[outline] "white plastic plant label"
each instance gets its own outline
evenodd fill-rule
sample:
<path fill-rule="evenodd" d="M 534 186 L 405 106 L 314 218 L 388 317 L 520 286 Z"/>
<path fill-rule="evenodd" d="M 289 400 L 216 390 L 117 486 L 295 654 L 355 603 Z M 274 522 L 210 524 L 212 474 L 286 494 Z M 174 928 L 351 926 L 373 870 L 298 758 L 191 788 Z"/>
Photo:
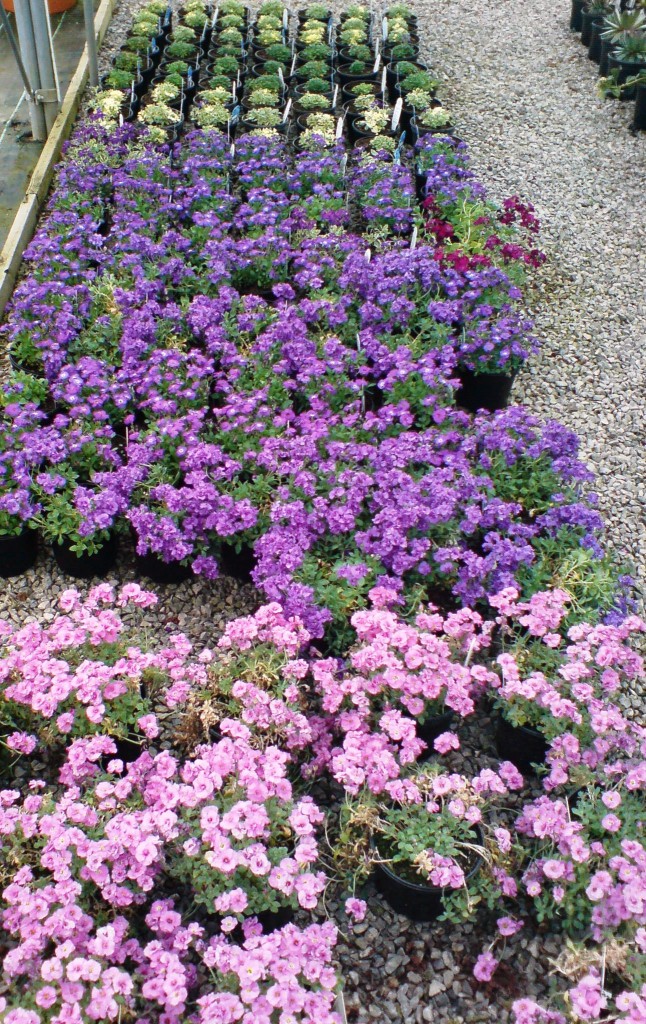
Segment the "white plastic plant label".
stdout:
<path fill-rule="evenodd" d="M 411 236 L 410 247 L 411 251 L 415 249 L 417 244 L 418 230 L 417 226 L 414 226 Z"/>
<path fill-rule="evenodd" d="M 341 1019 L 342 1024 L 348 1024 L 344 998 L 342 990 L 337 995 L 335 1002 L 335 1010 L 339 1015 Z"/>
<path fill-rule="evenodd" d="M 338 84 L 336 84 L 334 89 L 332 101 L 332 106 L 333 110 L 336 107 L 338 98 Z"/>
<path fill-rule="evenodd" d="M 381 92 L 384 96 L 386 91 L 387 77 L 387 69 L 385 65 L 382 70 L 381 83 Z"/>
<path fill-rule="evenodd" d="M 391 130 L 395 131 L 399 123 L 403 107 L 403 101 L 401 97 L 397 99 L 395 104 L 391 124 Z"/>
<path fill-rule="evenodd" d="M 377 75 L 381 62 L 381 55 L 379 50 L 377 50 L 376 55 L 375 62 L 373 68 L 373 74 Z"/>
<path fill-rule="evenodd" d="M 339 116 L 336 127 L 336 134 L 335 136 L 337 140 L 341 138 L 343 134 L 344 118 Z"/>
<path fill-rule="evenodd" d="M 284 124 L 287 120 L 292 106 L 292 100 L 291 98 L 287 101 L 283 115 L 282 121 Z"/>
<path fill-rule="evenodd" d="M 388 37 L 388 20 L 385 15 L 382 19 L 382 39 L 385 44 Z"/>

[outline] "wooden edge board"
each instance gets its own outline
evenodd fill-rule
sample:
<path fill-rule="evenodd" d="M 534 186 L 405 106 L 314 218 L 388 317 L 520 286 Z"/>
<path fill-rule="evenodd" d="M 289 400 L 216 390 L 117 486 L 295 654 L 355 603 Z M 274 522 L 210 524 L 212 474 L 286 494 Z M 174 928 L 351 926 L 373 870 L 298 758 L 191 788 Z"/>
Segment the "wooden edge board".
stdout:
<path fill-rule="evenodd" d="M 64 141 L 69 137 L 80 105 L 81 98 L 89 77 L 89 63 L 86 45 L 82 53 L 76 70 L 67 89 L 63 102 L 33 172 L 26 190 L 24 199 L 17 212 L 0 256 L 0 318 L 2 316 L 13 290 L 24 251 L 33 236 L 40 213 L 47 196 Z M 116 0 L 102 0 L 95 17 L 95 28 L 99 47 L 109 26 Z"/>

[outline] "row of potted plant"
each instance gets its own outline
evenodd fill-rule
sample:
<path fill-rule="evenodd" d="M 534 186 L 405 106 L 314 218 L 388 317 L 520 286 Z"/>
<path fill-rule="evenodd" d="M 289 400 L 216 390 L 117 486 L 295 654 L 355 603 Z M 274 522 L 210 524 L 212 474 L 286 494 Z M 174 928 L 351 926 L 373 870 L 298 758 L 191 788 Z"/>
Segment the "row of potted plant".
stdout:
<path fill-rule="evenodd" d="M 154 174 L 158 179 L 157 186 L 149 179 L 143 184 L 143 174 L 150 174 L 154 166 L 149 155 L 143 160 L 130 163 L 128 176 L 119 169 L 119 187 L 111 196 L 112 222 L 107 236 L 93 236 L 93 245 L 105 237 L 105 260 L 111 265 L 107 280 L 97 275 L 107 288 L 97 287 L 93 290 L 95 306 L 85 325 L 79 323 L 80 332 L 75 342 L 68 334 L 68 355 L 51 347 L 51 340 L 59 336 L 57 329 L 42 319 L 42 304 L 38 302 L 39 329 L 48 339 L 48 350 L 44 351 L 49 367 L 48 376 L 57 362 L 47 400 L 53 403 L 51 414 L 37 413 L 30 402 L 26 411 L 19 401 L 16 411 L 20 418 L 19 434 L 9 417 L 6 426 L 6 441 L 8 453 L 18 445 L 20 459 L 42 463 L 42 445 L 54 447 L 55 453 L 49 471 L 30 481 L 26 492 L 21 492 L 21 501 L 36 485 L 39 496 L 36 503 L 48 509 L 47 518 L 38 520 L 49 536 L 75 544 L 82 551 L 93 554 L 107 537 L 108 530 L 133 501 L 141 510 L 130 519 L 141 540 L 145 534 L 150 545 L 162 522 L 168 535 L 164 545 L 159 538 L 153 544 L 166 560 L 174 560 L 172 545 L 181 539 L 179 551 L 182 562 L 196 561 L 198 555 L 207 558 L 215 537 L 209 538 L 211 530 L 195 532 L 198 523 L 193 518 L 189 532 L 182 537 L 185 514 L 182 507 L 193 492 L 192 484 L 187 487 L 176 475 L 185 473 L 189 466 L 173 469 L 182 433 L 177 436 L 177 444 L 169 444 L 169 439 L 162 441 L 167 453 L 156 471 L 157 478 L 135 480 L 142 473 L 136 467 L 140 460 L 149 461 L 151 447 L 159 444 L 159 427 L 155 426 L 161 413 L 163 420 L 172 409 L 158 406 L 167 387 L 175 391 L 180 380 L 188 373 L 193 382 L 171 414 L 181 417 L 183 405 L 199 414 L 203 442 L 219 431 L 222 414 L 216 410 L 223 405 L 246 403 L 260 385 L 268 367 L 267 354 L 250 351 L 245 373 L 233 393 L 229 395 L 229 370 L 223 365 L 214 373 L 213 361 L 226 337 L 219 332 L 215 348 L 198 326 L 207 309 L 203 298 L 197 301 L 183 328 L 176 322 L 174 330 L 182 330 L 189 348 L 185 355 L 169 349 L 152 354 L 147 346 L 141 353 L 141 369 L 137 370 L 129 353 L 118 344 L 110 358 L 116 360 L 112 369 L 94 346 L 98 343 L 105 345 L 104 327 L 119 330 L 123 320 L 113 305 L 120 262 L 130 265 L 132 244 L 140 250 L 143 231 L 140 222 L 138 242 L 131 240 L 132 215 L 149 209 L 157 232 L 160 218 L 160 206 L 171 201 L 169 192 L 163 181 L 167 172 L 165 157 Z M 305 177 L 287 204 L 281 191 L 272 192 L 280 216 L 292 217 L 290 210 L 304 207 L 326 233 L 331 225 L 346 222 L 347 214 L 344 180 L 349 178 L 349 190 L 367 225 L 375 225 L 374 230 L 381 234 L 386 230 L 409 231 L 412 224 L 414 204 L 411 173 L 403 166 L 374 160 L 368 165 L 362 165 L 350 176 L 341 171 L 343 156 L 338 153 L 316 159 L 304 158 L 299 167 Z M 266 189 L 255 186 L 247 192 L 247 200 L 235 216 L 234 224 L 254 223 L 248 245 L 250 258 L 242 266 L 235 259 L 231 266 L 231 283 L 237 286 L 238 297 L 228 291 L 225 307 L 236 320 L 232 337 L 238 332 L 246 315 L 245 291 L 250 287 L 255 291 L 269 286 L 269 304 L 265 297 L 266 312 L 261 319 L 270 339 L 281 325 L 293 321 L 293 327 L 300 330 L 306 345 L 314 344 L 312 372 L 303 377 L 303 387 L 295 399 L 305 407 L 294 412 L 294 392 L 298 385 L 288 364 L 284 363 L 282 344 L 272 344 L 271 365 L 277 359 L 281 365 L 280 374 L 275 379 L 275 399 L 278 400 L 278 386 L 283 392 L 278 404 L 293 415 L 299 434 L 307 428 L 310 417 L 307 407 L 318 398 L 316 393 L 320 382 L 316 372 L 321 356 L 316 354 L 318 329 L 298 316 L 294 321 L 290 304 L 282 312 L 272 289 L 280 285 L 280 264 L 275 258 L 276 233 L 271 229 L 265 232 L 261 228 L 264 218 L 274 219 L 277 214 L 269 209 Z M 345 385 L 336 370 L 329 378 L 329 396 L 324 406 L 332 417 L 331 425 L 346 401 L 354 401 L 361 416 L 367 416 L 366 427 L 372 418 L 366 403 L 383 403 L 394 387 L 398 402 L 404 397 L 403 387 L 410 387 L 395 376 L 389 384 L 383 375 L 390 374 L 390 353 L 387 348 L 381 356 L 368 354 L 374 366 L 366 365 L 364 371 Z M 370 300 L 371 290 L 379 285 L 380 277 L 393 262 L 387 253 L 365 258 L 365 240 L 357 236 L 351 247 L 362 254 L 355 268 L 356 257 L 348 264 L 346 278 L 338 278 L 347 257 L 341 251 L 341 263 L 330 268 L 328 288 L 339 279 L 343 288 L 359 286 L 357 275 L 368 278 L 358 294 L 363 306 Z M 282 168 L 283 155 L 279 144 L 254 140 L 250 145 L 248 160 L 240 147 L 233 165 L 242 177 L 252 176 L 271 159 Z M 422 353 L 422 362 L 416 372 L 421 373 L 418 398 L 411 391 L 407 399 L 409 408 L 426 418 L 424 410 L 431 396 L 437 359 L 431 352 Z M 501 268 L 493 273 L 490 269 L 483 274 L 481 283 L 491 301 L 502 304 L 504 317 L 505 294 L 515 295 L 515 286 Z M 220 151 L 215 163 L 220 169 L 209 181 L 224 218 L 230 217 L 233 205 L 228 199 L 222 204 L 221 190 L 229 175 L 230 153 Z M 247 483 L 242 486 L 246 491 L 245 506 L 254 520 L 240 525 L 242 537 L 229 536 L 237 544 L 254 542 L 266 528 L 253 510 L 256 500 Z M 27 349 L 35 354 L 34 317 L 21 314 L 8 326 L 18 343 L 23 338 Z M 66 294 L 57 296 L 52 311 L 55 323 L 69 322 L 69 297 L 85 293 L 87 279 L 84 275 Z M 442 275 L 429 259 L 429 250 L 419 246 L 404 259 L 418 269 L 415 274 L 434 273 L 442 290 Z M 442 404 L 450 399 L 450 375 L 455 364 L 452 341 L 443 350 L 444 367 L 438 379 Z M 163 492 L 155 489 L 163 482 L 168 485 L 181 487 L 173 499 L 177 511 L 172 515 L 176 526 L 169 532 L 172 520 L 164 511 L 167 501 L 157 504 Z M 238 470 L 228 484 L 219 485 L 223 499 L 234 501 L 241 483 L 237 473 L 259 473 L 259 466 Z M 450 144 L 440 144 L 437 157 L 449 183 L 454 174 L 463 175 L 463 167 L 445 161 L 445 152 L 454 152 Z M 300 252 L 299 259 L 308 258 L 310 248 L 316 260 L 316 249 L 310 241 L 306 248 L 296 250 L 282 242 L 285 264 L 294 257 L 291 252 Z M 455 287 L 468 286 L 472 291 L 474 280 L 465 276 L 462 286 L 460 275 L 452 268 L 446 281 L 455 294 Z M 356 362 L 356 332 L 343 329 L 348 347 L 346 358 Z M 167 367 L 168 382 L 150 380 L 152 363 Z M 197 135 L 186 166 L 193 169 L 204 139 Z M 313 196 L 312 187 L 318 174 L 330 180 L 325 192 Z M 378 330 L 374 342 L 369 339 L 373 330 L 366 321 L 362 344 L 372 349 L 384 329 Z M 358 452 L 348 465 L 363 473 L 371 466 L 364 455 L 357 461 Z M 261 506 L 265 499 L 260 497 L 268 482 L 267 473 L 261 471 L 257 478 L 257 491 Z M 218 253 L 230 261 L 234 255 L 239 258 L 239 242 L 234 253 L 227 241 Z M 437 322 L 437 340 L 443 345 L 450 337 L 440 318 Z M 401 272 L 395 263 L 390 271 L 393 289 L 401 286 Z M 436 217 L 430 225 L 435 237 L 444 234 L 448 221 L 442 225 Z M 187 237 L 196 240 L 203 238 L 203 227 L 193 224 Z M 331 251 L 337 248 L 336 240 L 323 234 L 321 244 Z M 427 323 L 432 328 L 434 313 L 443 316 L 443 301 L 438 294 L 438 303 Z M 404 421 L 385 427 L 388 434 L 401 432 L 407 426 Z M 519 259 L 518 271 L 524 257 L 524 251 L 513 246 L 508 255 Z M 79 442 L 77 421 L 79 417 L 87 432 Z M 413 299 L 420 285 L 412 281 L 407 287 Z M 197 562 L 203 571 L 211 571 L 212 560 Z M 273 428 L 267 419 L 267 443 L 272 443 Z M 175 247 L 177 236 L 174 229 L 168 231 L 167 237 Z M 104 386 L 98 389 L 94 385 L 97 373 L 104 378 Z M 12 516 L 14 534 L 20 527 L 20 516 Z M 459 429 L 468 429 L 468 418 L 458 418 Z M 145 302 L 150 303 L 149 285 L 144 281 Z M 467 359 L 471 346 L 467 338 L 462 358 Z M 501 216 L 506 220 L 517 215 L 511 208 Z M 276 186 L 283 185 L 284 176 L 277 171 Z M 465 312 L 470 313 L 475 295 L 465 305 Z M 495 287 L 502 289 L 498 300 L 493 299 Z M 163 464 L 167 467 L 168 476 L 159 476 Z M 138 306 L 137 287 L 130 293 Z M 139 330 L 137 317 L 131 320 L 133 329 Z M 504 230 L 505 226 L 496 218 L 497 229 Z M 101 529 L 96 528 L 100 505 Z M 500 239 L 501 255 L 507 245 Z M 132 391 L 132 386 L 142 373 L 139 384 Z M 185 196 L 192 201 L 192 186 Z M 55 254 L 54 261 L 57 273 L 59 256 Z M 97 192 L 95 188 L 91 202 L 96 203 Z M 205 483 L 212 470 L 206 467 Z M 211 216 L 208 227 L 213 228 L 215 221 Z M 26 381 L 18 379 L 17 384 L 20 389 Z M 132 416 L 139 416 L 140 422 L 135 425 Z M 457 307 L 447 306 L 452 316 Z M 208 172 L 213 176 L 214 166 L 212 162 Z M 502 261 L 513 265 L 505 254 Z M 45 269 L 41 259 L 38 272 Z M 130 270 L 122 280 L 126 285 Z M 378 387 L 383 378 L 386 388 Z M 83 161 L 80 173 L 85 174 Z M 303 266 L 303 276 L 309 272 Z M 108 381 L 115 375 L 113 385 Z M 127 426 L 127 445 L 124 433 Z M 411 307 L 409 318 L 415 313 Z M 366 390 L 373 389 L 366 397 Z"/>
<path fill-rule="evenodd" d="M 573 0 L 570 26 L 573 30 L 581 32 L 581 41 L 588 49 L 589 58 L 599 64 L 599 93 L 603 96 L 635 101 L 635 111 L 633 125 L 634 130 L 646 130 L 646 15 L 642 4 L 611 0 Z"/>
<path fill-rule="evenodd" d="M 582 624 L 562 635 L 568 596 L 548 590 L 523 603 L 512 590 L 495 596 L 496 620 L 462 610 L 444 617 L 430 606 L 406 621 L 396 609 L 397 593 L 376 587 L 370 608 L 353 616 L 356 638 L 344 663 L 311 655 L 307 630 L 275 604 L 229 624 L 216 650 L 194 651 L 183 636 L 170 637 L 164 650 L 143 649 L 122 623 L 121 610 L 149 606 L 156 598 L 132 583 L 118 592 L 103 584 L 83 600 L 75 590 L 62 594 L 60 616 L 46 626 L 3 629 L 0 675 L 6 776 L 18 759 L 37 756 L 58 773 L 58 783 L 37 782 L 26 795 L 5 788 L 0 851 L 5 877 L 3 925 L 11 946 L 3 965 L 12 992 L 2 1007 L 7 1024 L 39 1024 L 73 1003 L 80 1021 L 137 1009 L 161 1020 L 211 1021 L 213 1012 L 291 1010 L 295 1020 L 341 1019 L 331 1010 L 338 981 L 330 966 L 336 930 L 330 924 L 286 925 L 292 911 L 315 913 L 327 885 L 346 888 L 348 917 L 360 920 L 366 910 L 360 883 L 373 870 L 378 888 L 396 910 L 420 921 L 439 915 L 457 925 L 490 906 L 498 914 L 496 935 L 473 967 L 477 980 L 488 981 L 498 964 L 492 949 L 533 921 L 562 928 L 577 944 L 588 938 L 567 1003 L 548 1010 L 553 1021 L 597 1019 L 608 998 L 607 978 L 624 981 L 614 1011 L 639 1011 L 639 963 L 644 849 L 637 837 L 642 804 L 644 730 L 628 722 L 611 700 L 624 679 L 635 679 L 644 668 L 627 640 L 646 625 L 633 617 L 616 627 Z M 432 717 L 448 708 L 461 719 L 473 714 L 487 691 L 514 721 L 523 705 L 536 722 L 536 693 L 550 747 L 544 794 L 508 806 L 524 779 L 508 760 L 471 776 L 441 763 L 460 744 L 456 733 L 445 728 L 434 740 L 435 758 L 419 763 Z M 308 934 L 327 938 L 306 972 L 292 957 Z M 328 778 L 346 794 L 319 807 L 305 789 Z M 250 977 L 203 971 L 222 957 L 254 966 Z M 529 661 L 520 654 L 530 643 L 540 647 L 558 673 L 547 681 L 539 651 Z M 544 1011 L 527 999 L 513 1006 L 518 1023 Z M 603 979 L 598 970 L 591 939 L 610 950 Z M 488 667 L 484 660 L 499 629 L 505 650 Z M 277 943 L 290 963 L 284 974 L 275 961 Z M 171 740 L 175 749 L 154 753 L 159 735 Z M 123 735 L 131 735 L 143 750 L 124 748 Z M 38 836 L 35 874 L 33 839 Z"/>

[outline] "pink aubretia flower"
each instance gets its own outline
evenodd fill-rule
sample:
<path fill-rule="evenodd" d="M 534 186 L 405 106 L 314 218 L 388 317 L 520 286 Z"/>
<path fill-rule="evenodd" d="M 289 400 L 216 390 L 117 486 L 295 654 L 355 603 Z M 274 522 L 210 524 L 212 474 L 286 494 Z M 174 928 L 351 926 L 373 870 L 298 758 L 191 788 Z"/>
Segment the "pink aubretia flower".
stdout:
<path fill-rule="evenodd" d="M 152 739 L 156 738 L 159 734 L 160 731 L 156 716 L 153 714 L 149 714 L 140 717 L 137 721 L 137 725 L 147 738 Z"/>
<path fill-rule="evenodd" d="M 37 745 L 37 740 L 35 736 L 24 732 L 15 732 L 6 737 L 6 743 L 8 747 L 22 754 L 26 755 L 31 754 Z"/>
<path fill-rule="evenodd" d="M 348 898 L 345 902 L 345 910 L 348 916 L 357 922 L 361 922 L 365 917 L 367 909 L 367 905 L 365 901 L 355 898 Z"/>
<path fill-rule="evenodd" d="M 490 951 L 486 951 L 478 956 L 473 969 L 473 974 L 478 981 L 485 982 L 490 981 L 498 965 L 498 962 Z"/>
<path fill-rule="evenodd" d="M 434 748 L 438 753 L 445 754 L 451 750 L 455 750 L 459 749 L 460 745 L 459 739 L 455 733 L 448 731 L 439 735 L 434 741 Z"/>
<path fill-rule="evenodd" d="M 523 926 L 523 922 L 509 917 L 500 917 L 496 922 L 499 933 L 506 938 L 517 933 Z"/>

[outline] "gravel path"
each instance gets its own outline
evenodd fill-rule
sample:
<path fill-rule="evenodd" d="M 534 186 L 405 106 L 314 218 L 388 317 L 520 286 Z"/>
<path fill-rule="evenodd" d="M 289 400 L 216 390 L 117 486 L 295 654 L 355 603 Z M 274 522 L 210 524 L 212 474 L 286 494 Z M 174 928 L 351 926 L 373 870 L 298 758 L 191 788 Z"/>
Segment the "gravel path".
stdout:
<path fill-rule="evenodd" d="M 558 418 L 581 436 L 583 457 L 597 473 L 600 507 L 608 524 L 610 540 L 621 558 L 628 561 L 643 589 L 646 584 L 646 482 L 643 457 L 646 368 L 646 134 L 630 134 L 633 104 L 599 99 L 596 94 L 597 68 L 569 25 L 570 0 L 538 0 L 529 7 L 521 0 L 477 0 L 435 0 L 413 3 L 420 20 L 421 38 L 429 42 L 432 66 L 444 83 L 441 93 L 471 151 L 476 172 L 496 199 L 518 192 L 535 204 L 543 225 L 542 244 L 549 258 L 538 277 L 532 311 L 543 347 L 517 381 L 515 396 L 543 418 Z"/>

